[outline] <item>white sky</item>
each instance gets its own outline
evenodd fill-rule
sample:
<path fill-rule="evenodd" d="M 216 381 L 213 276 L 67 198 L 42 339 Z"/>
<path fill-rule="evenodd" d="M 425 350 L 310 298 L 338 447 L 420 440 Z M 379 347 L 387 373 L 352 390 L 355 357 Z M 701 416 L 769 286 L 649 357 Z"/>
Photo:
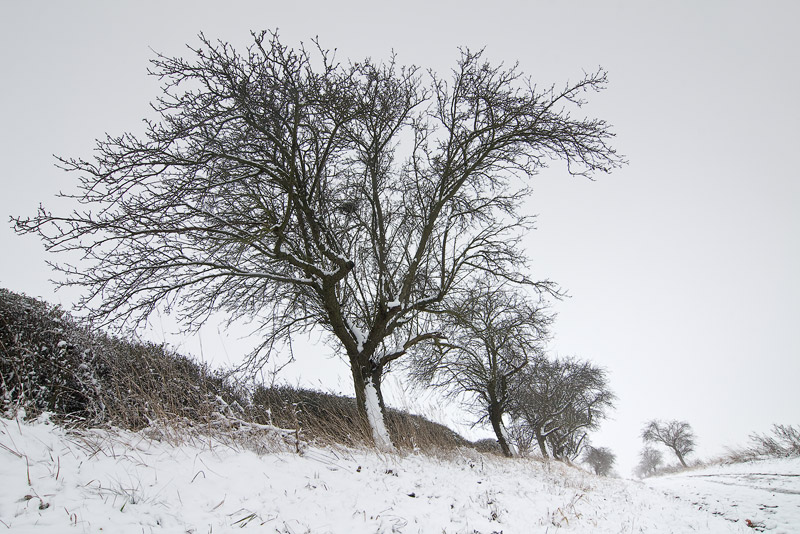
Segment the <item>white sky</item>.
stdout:
<path fill-rule="evenodd" d="M 538 214 L 538 230 L 527 238 L 536 277 L 558 281 L 573 297 L 553 306 L 558 313 L 552 352 L 589 359 L 608 368 L 619 407 L 593 440 L 618 452 L 621 473 L 628 475 L 642 444 L 637 435 L 647 418 L 688 419 L 698 435 L 701 458 L 722 452 L 724 446 L 744 443 L 751 431 L 767 431 L 772 423 L 800 424 L 800 234 L 800 173 L 793 160 L 800 146 L 800 32 L 796 31 L 800 2 L 651 1 L 492 2 L 353 2 L 201 2 L 197 1 L 77 2 L 26 2 L 19 0 L 0 4 L 0 147 L 0 216 L 33 214 L 39 202 L 55 208 L 54 193 L 71 188 L 73 178 L 55 168 L 52 154 L 89 157 L 96 137 L 140 129 L 159 84 L 145 74 L 153 50 L 179 56 L 201 30 L 210 37 L 246 45 L 250 30 L 279 28 L 286 45 L 319 36 L 324 47 L 337 48 L 340 59 L 385 58 L 395 49 L 400 61 L 444 72 L 455 64 L 458 46 L 486 47 L 489 59 L 516 62 L 541 85 L 562 84 L 602 65 L 610 73 L 609 89 L 591 97 L 586 113 L 610 121 L 618 135 L 614 144 L 630 161 L 630 166 L 593 182 L 568 177 L 558 164 L 535 179 L 530 211 Z M 42 247 L 34 237 L 16 237 L 7 223 L 0 226 L 0 286 L 69 306 L 74 295 L 53 293 Z M 337 360 L 308 354 L 290 370 L 290 380 L 350 393 L 346 366 Z M 252 344 L 220 337 L 214 328 L 203 339 L 206 356 L 222 343 L 231 360 Z M 197 354 L 197 341 L 171 341 Z"/>

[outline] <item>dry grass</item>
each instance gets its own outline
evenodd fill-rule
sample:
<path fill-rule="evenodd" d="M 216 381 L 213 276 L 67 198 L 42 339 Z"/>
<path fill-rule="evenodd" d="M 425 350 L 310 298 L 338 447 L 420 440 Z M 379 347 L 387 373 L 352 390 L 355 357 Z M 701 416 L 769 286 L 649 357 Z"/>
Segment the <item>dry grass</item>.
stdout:
<path fill-rule="evenodd" d="M 755 459 L 766 457 L 783 458 L 800 456 L 800 428 L 789 425 L 774 424 L 770 434 L 762 434 L 754 433 L 750 435 L 750 446 L 728 449 L 727 454 L 723 457 L 722 461 L 730 463 L 738 463 L 751 461 Z"/>
<path fill-rule="evenodd" d="M 4 412 L 22 412 L 33 418 L 47 411 L 58 422 L 84 428 L 95 426 L 112 427 L 145 432 L 149 437 L 164 440 L 200 439 L 201 435 L 241 442 L 253 450 L 279 449 L 289 444 L 299 452 L 305 443 L 353 447 L 371 446 L 371 433 L 357 413 L 355 399 L 309 390 L 258 385 L 242 385 L 186 357 L 151 343 L 133 342 L 93 331 L 81 325 L 60 309 L 31 298 L 0 289 L 0 400 Z M 416 415 L 389 409 L 387 413 L 387 426 L 395 444 L 402 451 L 418 451 L 432 455 L 472 445 L 448 428 Z"/>
<path fill-rule="evenodd" d="M 355 399 L 316 391 L 279 386 L 270 388 L 260 387 L 255 390 L 252 397 L 251 416 L 254 421 L 284 428 L 296 428 L 310 442 L 326 445 L 367 446 L 371 443 L 371 431 L 358 415 Z M 469 442 L 445 426 L 432 422 L 420 416 L 389 409 L 387 413 L 387 426 L 394 443 L 400 450 L 432 452 L 470 446 Z"/>

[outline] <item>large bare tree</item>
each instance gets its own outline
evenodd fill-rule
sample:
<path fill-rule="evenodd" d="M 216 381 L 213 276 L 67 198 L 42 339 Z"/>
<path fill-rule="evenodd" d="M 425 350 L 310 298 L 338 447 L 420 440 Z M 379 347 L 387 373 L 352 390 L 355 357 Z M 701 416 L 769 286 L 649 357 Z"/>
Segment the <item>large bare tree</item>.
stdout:
<path fill-rule="evenodd" d="M 79 251 L 84 261 L 56 266 L 65 274 L 62 284 L 85 287 L 84 307 L 100 322 L 135 327 L 162 306 L 174 311 L 188 328 L 198 328 L 215 312 L 257 321 L 264 339 L 248 363 L 260 366 L 275 346 L 310 328 L 322 329 L 350 362 L 358 406 L 379 446 L 392 447 L 382 417 L 381 377 L 388 365 L 414 347 L 440 337 L 430 312 L 439 310 L 444 297 L 483 270 L 514 283 L 530 284 L 517 237 L 530 221 L 518 213 L 519 203 L 526 193 L 520 179 L 534 174 L 551 159 L 565 161 L 568 173 L 587 176 L 617 167 L 622 160 L 608 144 L 612 135 L 605 121 L 571 116 L 586 93 L 603 88 L 607 75 L 599 70 L 561 88 L 538 89 L 514 67 L 494 66 L 479 53 L 463 50 L 451 74 L 444 77 L 390 61 L 341 62 L 319 46 L 291 49 L 274 34 L 260 32 L 244 52 L 202 36 L 187 58 L 156 56 L 151 73 L 163 80 L 163 93 L 153 105 L 158 119 L 148 122 L 145 134 L 108 135 L 97 143 L 94 159 L 60 159 L 62 167 L 79 175 L 79 191 L 70 194 L 82 207 L 69 214 L 54 214 L 42 208 L 35 217 L 15 219 L 17 232 L 39 234 L 50 251 Z"/>
<path fill-rule="evenodd" d="M 545 312 L 542 304 L 531 299 L 522 291 L 497 284 L 491 279 L 486 277 L 475 281 L 473 286 L 462 291 L 440 316 L 444 341 L 436 343 L 436 350 L 414 352 L 411 364 L 411 374 L 418 382 L 443 389 L 456 397 L 463 397 L 468 405 L 479 417 L 478 422 L 489 421 L 505 456 L 513 456 L 512 447 L 505 429 L 503 419 L 515 394 L 514 388 L 515 378 L 531 361 L 541 356 L 552 318 Z"/>

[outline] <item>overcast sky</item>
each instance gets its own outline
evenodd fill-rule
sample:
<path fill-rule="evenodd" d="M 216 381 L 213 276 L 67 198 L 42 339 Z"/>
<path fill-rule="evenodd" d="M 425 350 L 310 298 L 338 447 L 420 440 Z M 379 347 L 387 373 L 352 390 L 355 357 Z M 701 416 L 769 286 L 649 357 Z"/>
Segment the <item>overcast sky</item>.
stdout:
<path fill-rule="evenodd" d="M 444 72 L 455 64 L 459 47 L 484 48 L 492 61 L 515 62 L 540 85 L 562 84 L 602 65 L 609 73 L 609 89 L 591 97 L 586 113 L 609 121 L 618 135 L 614 144 L 630 161 L 629 166 L 593 182 L 569 177 L 557 163 L 535 178 L 529 210 L 538 215 L 538 229 L 526 238 L 535 277 L 556 280 L 572 297 L 552 306 L 558 314 L 550 352 L 589 359 L 609 370 L 611 386 L 619 398 L 616 411 L 592 441 L 617 451 L 622 474 L 628 475 L 642 444 L 637 435 L 648 418 L 689 420 L 699 437 L 698 456 L 706 458 L 747 440 L 749 432 L 768 430 L 772 423 L 800 424 L 800 172 L 794 159 L 800 148 L 800 31 L 800 2 L 683 1 L 492 2 L 372 2 L 214 2 L 185 1 L 89 2 L 3 2 L 0 6 L 0 146 L 0 216 L 33 214 L 40 202 L 55 208 L 54 193 L 72 188 L 74 177 L 55 169 L 52 154 L 89 157 L 95 140 L 106 132 L 139 131 L 159 84 L 145 73 L 154 51 L 181 56 L 199 32 L 240 45 L 248 44 L 250 30 L 278 28 L 286 45 L 318 37 L 325 48 L 337 48 L 339 59 L 387 58 L 394 49 L 400 62 Z M 6 222 L 0 226 L 0 286 L 69 306 L 75 295 L 53 291 L 41 244 L 33 237 L 17 237 Z M 308 350 L 290 370 L 287 379 L 350 393 L 346 365 L 321 348 Z M 222 350 L 233 361 L 253 343 L 223 337 L 211 328 L 203 337 L 204 355 Z M 170 339 L 197 355 L 198 341 Z"/>

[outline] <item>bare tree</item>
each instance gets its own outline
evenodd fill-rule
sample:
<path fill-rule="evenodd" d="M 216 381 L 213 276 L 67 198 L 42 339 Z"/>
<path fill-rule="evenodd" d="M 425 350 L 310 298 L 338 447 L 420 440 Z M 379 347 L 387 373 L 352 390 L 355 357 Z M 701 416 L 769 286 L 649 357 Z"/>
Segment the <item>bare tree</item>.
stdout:
<path fill-rule="evenodd" d="M 515 376 L 533 359 L 540 355 L 551 317 L 545 314 L 541 305 L 531 301 L 518 289 L 495 285 L 489 277 L 475 281 L 473 286 L 464 290 L 457 300 L 449 305 L 441 320 L 443 340 L 436 343 L 436 351 L 417 351 L 412 358 L 411 375 L 417 382 L 445 389 L 454 396 L 466 395 L 471 408 L 480 416 L 478 422 L 489 421 L 504 455 L 512 457 L 513 453 L 504 425 L 503 418 L 514 395 L 513 386 Z"/>
<path fill-rule="evenodd" d="M 646 446 L 640 453 L 640 461 L 635 470 L 635 474 L 641 478 L 655 474 L 658 468 L 663 462 L 663 456 L 661 451 Z"/>
<path fill-rule="evenodd" d="M 584 461 L 591 466 L 595 473 L 600 476 L 607 476 L 611 473 L 616 457 L 614 453 L 609 449 L 605 447 L 598 447 L 588 446 L 584 455 Z"/>
<path fill-rule="evenodd" d="M 546 441 L 553 457 L 560 460 L 569 461 L 575 460 L 589 443 L 588 439 L 590 431 L 598 428 L 600 419 L 604 417 L 589 416 L 587 412 L 569 409 L 561 417 L 561 424 L 548 433 Z"/>
<path fill-rule="evenodd" d="M 515 420 L 515 424 L 529 428 L 544 457 L 549 457 L 548 448 L 553 457 L 560 459 L 574 459 L 580 454 L 589 431 L 596 429 L 608 410 L 613 407 L 614 396 L 608 388 L 605 370 L 589 363 L 570 358 L 549 360 L 540 359 L 520 373 L 520 384 L 515 391 L 515 396 L 510 411 Z"/>
<path fill-rule="evenodd" d="M 660 443 L 670 449 L 675 453 L 683 467 L 687 467 L 685 456 L 692 452 L 695 447 L 695 437 L 692 429 L 688 422 L 674 420 L 666 422 L 662 422 L 658 420 L 652 420 L 647 423 L 642 432 L 642 438 L 645 443 Z"/>
<path fill-rule="evenodd" d="M 534 174 L 551 159 L 563 160 L 571 174 L 588 176 L 623 163 L 607 142 L 612 135 L 604 120 L 572 118 L 567 108 L 581 103 L 584 92 L 602 89 L 607 77 L 601 70 L 563 88 L 536 89 L 515 67 L 492 66 L 479 54 L 464 49 L 449 80 L 416 68 L 368 60 L 343 65 L 321 47 L 290 49 L 276 35 L 261 32 L 243 53 L 202 36 L 188 59 L 156 56 L 151 73 L 164 81 L 163 93 L 152 106 L 158 116 L 141 137 L 128 133 L 99 140 L 93 160 L 59 159 L 62 167 L 79 175 L 78 191 L 64 196 L 77 200 L 82 208 L 64 216 L 41 209 L 35 217 L 14 219 L 17 232 L 39 234 L 50 252 L 77 251 L 83 258 L 77 265 L 55 265 L 65 276 L 61 284 L 81 286 L 87 291 L 80 304 L 97 321 L 134 329 L 161 307 L 173 311 L 189 329 L 197 329 L 216 312 L 225 313 L 233 321 L 246 318 L 261 328 L 262 341 L 246 363 L 259 368 L 275 347 L 310 329 L 322 329 L 350 362 L 358 407 L 379 446 L 392 447 L 383 422 L 382 376 L 388 365 L 414 347 L 440 337 L 432 312 L 438 311 L 445 296 L 481 271 L 492 271 L 498 278 L 530 285 L 518 239 L 531 222 L 517 210 L 526 191 L 520 179 Z"/>

